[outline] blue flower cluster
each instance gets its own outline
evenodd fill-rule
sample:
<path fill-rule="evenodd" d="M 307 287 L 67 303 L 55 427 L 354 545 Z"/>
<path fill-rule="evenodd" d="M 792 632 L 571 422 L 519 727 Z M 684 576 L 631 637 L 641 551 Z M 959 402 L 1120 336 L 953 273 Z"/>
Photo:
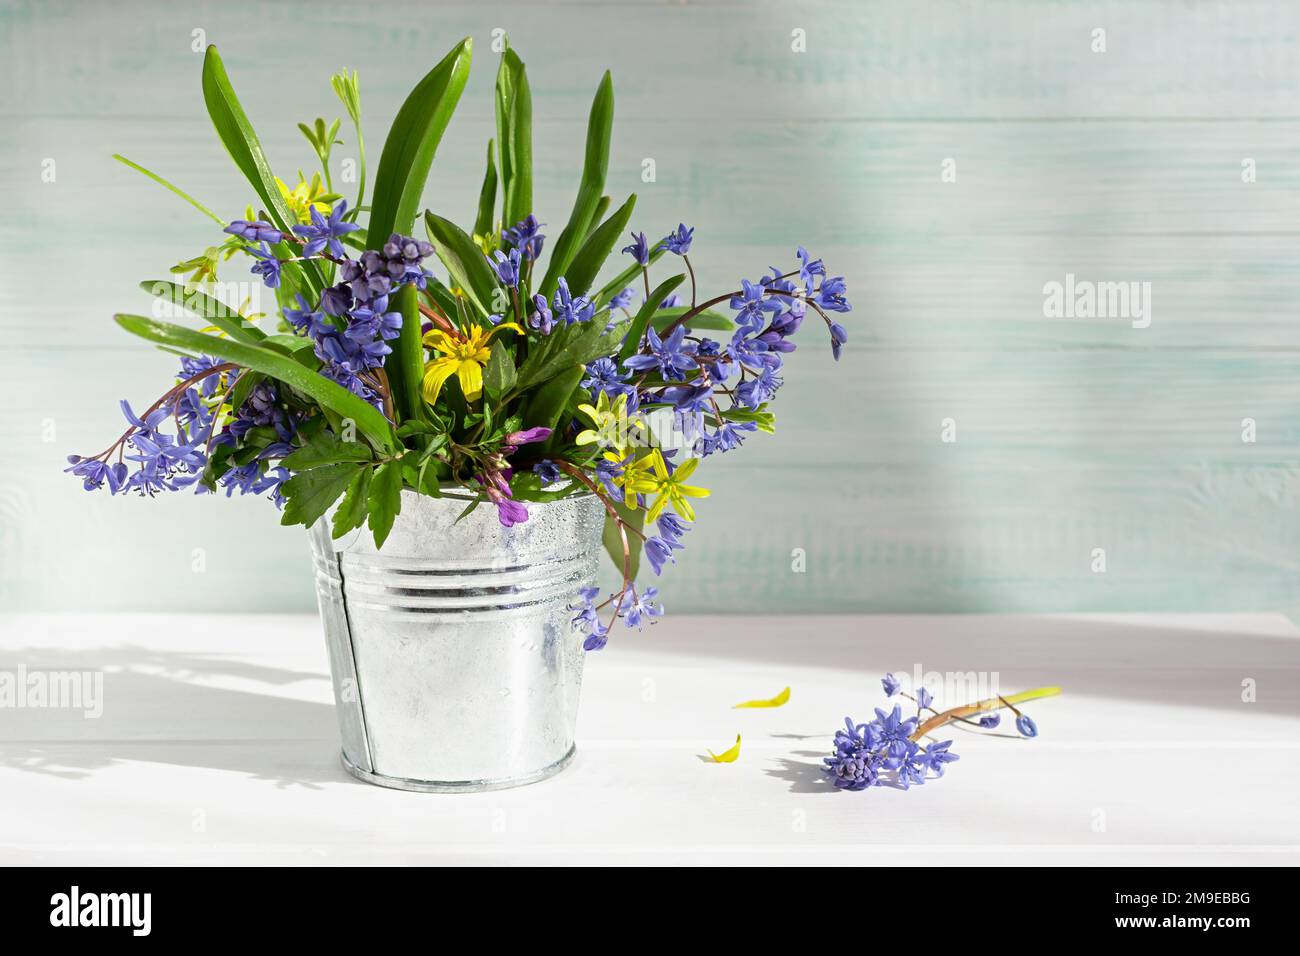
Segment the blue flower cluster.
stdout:
<path fill-rule="evenodd" d="M 798 247 L 799 269 L 783 275 L 774 269 L 756 282 L 741 280 L 741 288 L 727 300 L 737 328 L 727 343 L 690 335 L 687 323 L 671 326 L 662 334 L 648 327 L 637 353 L 622 363 L 631 375 L 656 377 L 657 381 L 640 388 L 627 384 L 627 376 L 607 358 L 589 364 L 584 386 L 616 397 L 627 393 L 629 412 L 646 405 L 665 404 L 674 407 L 680 429 L 693 441 L 692 451 L 700 457 L 737 448 L 758 426 L 753 420 L 723 418 L 718 402 L 724 396 L 732 407 L 757 413 L 781 388 L 784 356 L 797 348 L 791 338 L 799 331 L 810 308 L 822 316 L 829 332 L 833 356 L 838 360 L 848 332 L 829 313 L 849 313 L 844 277 L 828 275 L 824 262 Z M 684 257 L 692 245 L 694 230 L 681 223 L 657 247 Z M 643 234 L 633 234 L 633 243 L 622 250 L 644 267 L 649 264 L 650 246 Z M 611 307 L 624 307 L 631 298 L 630 288 L 611 301 Z M 676 306 L 675 295 L 660 308 Z"/>
<path fill-rule="evenodd" d="M 944 765 L 960 758 L 949 751 L 951 740 L 923 747 L 909 738 L 918 726 L 918 717 L 902 718 L 900 705 L 895 705 L 890 713 L 876 708 L 876 719 L 866 724 L 854 724 L 851 718 L 845 718 L 845 728 L 834 735 L 832 756 L 823 759 L 837 789 L 858 790 L 891 783 L 906 789 L 911 785 L 924 783 L 929 772 L 942 777 Z"/>
<path fill-rule="evenodd" d="M 234 420 L 216 432 L 218 409 L 226 394 L 222 389 L 222 375 L 232 369 L 211 357 L 183 358 L 177 384 L 143 415 L 137 415 L 125 399 L 120 404 L 129 428 L 115 444 L 96 457 L 69 456 L 69 471 L 82 479 L 85 490 L 96 490 L 106 485 L 112 495 L 132 491 L 145 495 L 194 488 L 200 495 L 211 490 L 200 481 L 213 449 L 224 444 L 233 444 L 255 426 L 273 427 L 279 440 L 268 444 L 255 458 L 229 470 L 220 480 L 230 496 L 233 492 L 261 494 L 269 492 L 278 505 L 282 503 L 278 486 L 290 476 L 284 468 L 267 468 L 265 462 L 289 453 L 298 422 L 279 402 L 274 385 L 264 382 L 253 389 Z M 174 426 L 171 432 L 162 430 L 169 422 Z"/>
<path fill-rule="evenodd" d="M 912 785 L 924 783 L 928 776 L 943 776 L 945 765 L 960 758 L 950 751 L 951 740 L 923 745 L 914 738 L 929 735 L 919 731 L 922 712 L 929 711 L 939 720 L 931 719 L 928 730 L 953 720 L 983 729 L 994 729 L 1000 725 L 1000 713 L 983 713 L 975 721 L 967 718 L 982 709 L 999 706 L 1008 708 L 1015 714 L 1017 730 L 1025 737 L 1036 737 L 1038 732 L 1033 720 L 1017 708 L 1014 702 L 1027 697 L 992 698 L 977 705 L 940 714 L 933 708 L 933 696 L 927 688 L 918 687 L 914 696 L 902 692 L 902 683 L 891 674 L 886 674 L 881 683 L 887 697 L 902 696 L 914 701 L 917 707 L 917 716 L 904 717 L 898 703 L 889 712 L 876 708 L 874 721 L 856 725 L 851 718 L 845 718 L 845 727 L 834 735 L 831 756 L 824 758 L 825 769 L 838 789 L 861 790 L 874 786 L 896 786 L 906 790 Z M 1045 688 L 1045 692 L 1057 692 L 1057 688 Z"/>
<path fill-rule="evenodd" d="M 614 605 L 614 618 L 623 620 L 626 627 L 641 630 L 644 624 L 663 615 L 665 609 L 655 602 L 658 595 L 658 588 L 648 587 L 641 592 L 629 584 L 624 590 L 613 593 L 598 606 L 594 603 L 600 592 L 599 587 L 591 586 L 580 589 L 578 604 L 570 605 L 569 609 L 577 612 L 572 621 L 573 628 L 586 635 L 583 646 L 586 651 L 600 650 L 607 645 L 609 634 L 609 626 L 600 621 L 599 612 L 608 605 Z"/>

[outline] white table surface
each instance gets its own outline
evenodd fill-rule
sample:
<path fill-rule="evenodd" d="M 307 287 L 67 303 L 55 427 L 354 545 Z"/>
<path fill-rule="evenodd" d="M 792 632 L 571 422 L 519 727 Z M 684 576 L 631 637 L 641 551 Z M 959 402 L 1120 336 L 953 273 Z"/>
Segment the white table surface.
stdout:
<path fill-rule="evenodd" d="M 515 790 L 459 795 L 424 795 L 385 790 L 356 781 L 342 770 L 324 648 L 315 618 L 306 616 L 13 616 L 0 618 L 0 669 L 104 671 L 104 712 L 97 720 L 64 710 L 0 709 L 0 862 L 35 864 L 649 863 L 1296 864 L 1300 858 L 1300 632 L 1284 616 L 1261 615 L 671 617 L 642 634 L 620 631 L 607 650 L 588 656 L 576 761 L 555 779 Z M 821 778 L 820 758 L 846 713 L 864 719 L 883 701 L 877 678 L 885 669 L 911 673 L 918 662 L 928 671 L 997 671 L 1001 692 L 1060 683 L 1065 695 L 1029 706 L 1042 734 L 1035 741 L 952 733 L 960 759 L 943 779 L 909 791 L 834 792 Z M 733 710 L 734 702 L 772 695 L 788 684 L 793 696 L 779 709 Z M 745 740 L 736 764 L 713 764 L 701 756 L 728 747 L 739 731 Z M 1242 702 L 1242 681 L 1256 681 L 1257 700 Z"/>

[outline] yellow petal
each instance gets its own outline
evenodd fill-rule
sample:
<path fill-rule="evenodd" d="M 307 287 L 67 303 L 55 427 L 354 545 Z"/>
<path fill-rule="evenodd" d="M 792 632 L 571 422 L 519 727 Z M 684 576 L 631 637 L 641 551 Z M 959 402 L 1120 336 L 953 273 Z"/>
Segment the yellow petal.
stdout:
<path fill-rule="evenodd" d="M 437 351 L 445 353 L 451 352 L 455 341 L 444 331 L 440 329 L 434 329 L 423 335 L 423 344 Z"/>
<path fill-rule="evenodd" d="M 696 486 L 680 485 L 676 485 L 677 490 L 682 494 L 687 496 L 701 498 L 708 497 L 712 494 L 709 489 Z"/>
<path fill-rule="evenodd" d="M 456 371 L 457 361 L 448 359 L 440 359 L 427 364 L 422 383 L 422 393 L 426 402 L 431 405 L 435 404 L 446 379 Z"/>
<path fill-rule="evenodd" d="M 457 373 L 462 390 L 466 399 L 471 401 L 479 397 L 482 391 L 483 381 L 482 366 L 474 361 L 465 361 L 460 363 Z"/>
<path fill-rule="evenodd" d="M 663 510 L 669 499 L 668 495 L 666 492 L 659 495 L 647 513 L 646 518 L 646 523 L 653 523 L 658 517 Z"/>
<path fill-rule="evenodd" d="M 740 708 L 764 708 L 779 707 L 787 703 L 790 697 L 790 687 L 786 686 L 780 693 L 769 699 L 759 699 L 751 700 L 734 705 L 733 709 Z"/>
<path fill-rule="evenodd" d="M 579 433 L 574 440 L 576 445 L 581 446 L 591 444 L 597 441 L 599 436 L 596 431 L 589 429 Z"/>
<path fill-rule="evenodd" d="M 689 458 L 680 465 L 674 473 L 674 477 L 680 480 L 688 478 L 698 466 L 699 458 Z"/>
<path fill-rule="evenodd" d="M 489 339 L 496 333 L 506 329 L 510 329 L 518 332 L 521 334 L 526 334 L 524 329 L 516 323 L 512 322 L 503 322 L 493 327 L 484 337 L 485 341 Z"/>
<path fill-rule="evenodd" d="M 672 502 L 674 509 L 683 519 L 693 522 L 695 519 L 695 513 L 693 508 L 687 500 L 679 495 L 666 492 L 664 496 L 666 498 L 671 494 Z"/>
<path fill-rule="evenodd" d="M 720 754 L 714 754 L 710 749 L 708 752 L 713 761 L 719 763 L 724 763 L 735 762 L 740 754 L 741 742 L 741 735 L 737 734 L 735 745 Z"/>
<path fill-rule="evenodd" d="M 656 448 L 651 452 L 650 461 L 656 475 L 662 478 L 668 478 L 668 472 L 665 461 L 660 450 Z"/>

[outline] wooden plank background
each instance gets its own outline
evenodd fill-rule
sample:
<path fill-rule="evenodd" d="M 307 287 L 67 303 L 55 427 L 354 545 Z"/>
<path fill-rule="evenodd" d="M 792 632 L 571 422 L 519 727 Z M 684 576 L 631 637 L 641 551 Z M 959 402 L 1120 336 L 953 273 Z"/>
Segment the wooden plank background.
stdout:
<path fill-rule="evenodd" d="M 259 500 L 87 496 L 59 470 L 68 451 L 98 451 L 118 432 L 118 397 L 146 404 L 163 388 L 173 363 L 117 330 L 109 315 L 149 307 L 135 285 L 215 241 L 208 220 L 109 158 L 118 150 L 171 178 L 226 216 L 241 211 L 250 194 L 214 135 L 202 105 L 193 30 L 217 45 L 275 168 L 285 177 L 315 161 L 293 124 L 341 114 L 327 79 L 340 66 L 359 68 L 372 173 L 388 122 L 411 84 L 462 35 L 476 39 L 473 78 L 434 165 L 425 204 L 465 222 L 472 214 L 492 119 L 493 29 L 506 29 L 527 63 L 534 94 L 538 213 L 558 233 L 576 188 L 587 108 L 602 69 L 613 69 L 617 103 L 609 192 L 639 194 L 636 227 L 661 236 L 681 218 L 698 227 L 694 259 L 704 287 L 721 291 L 808 246 L 849 278 L 852 341 L 837 366 L 815 333 L 791 359 L 777 403 L 779 432 L 706 462 L 701 482 L 714 488 L 680 565 L 659 581 L 670 611 L 1241 610 L 1300 606 L 1298 513 L 1300 230 L 1300 7 L 1286 2 L 680 3 L 597 0 L 565 3 L 108 3 L 0 0 L 0 178 L 5 210 L 0 226 L 0 608 L 305 610 L 314 606 L 305 539 Z M 1042 286 L 1065 278 L 1152 283 L 1152 322 L 1044 318 Z M 1091 571 L 1093 548 L 1106 549 L 1106 573 Z M 957 442 L 941 442 L 942 420 L 956 421 Z M 641 182 L 643 159 L 656 160 L 656 182 Z M 793 30 L 806 31 L 807 52 L 791 51 Z M 1242 442 L 1244 418 L 1256 421 L 1257 442 Z M 1254 159 L 1257 181 L 1242 182 L 1242 160 Z M 1092 52 L 1094 29 L 1106 30 L 1106 52 Z M 956 182 L 940 180 L 946 158 L 956 160 Z"/>

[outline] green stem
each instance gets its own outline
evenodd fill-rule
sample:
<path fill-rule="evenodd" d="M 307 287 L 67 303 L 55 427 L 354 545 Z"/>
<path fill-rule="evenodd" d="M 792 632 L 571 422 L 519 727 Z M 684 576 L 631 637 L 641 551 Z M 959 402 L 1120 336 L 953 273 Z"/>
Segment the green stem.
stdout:
<path fill-rule="evenodd" d="M 1060 686 L 1048 686 L 1025 691 L 1009 696 L 999 696 L 982 700 L 975 703 L 947 710 L 923 722 L 909 738 L 914 741 L 918 741 L 936 729 L 952 721 L 968 717 L 978 713 L 993 711 L 1009 707 L 1014 710 L 1014 705 L 1028 701 L 1059 695 L 1061 690 Z"/>

